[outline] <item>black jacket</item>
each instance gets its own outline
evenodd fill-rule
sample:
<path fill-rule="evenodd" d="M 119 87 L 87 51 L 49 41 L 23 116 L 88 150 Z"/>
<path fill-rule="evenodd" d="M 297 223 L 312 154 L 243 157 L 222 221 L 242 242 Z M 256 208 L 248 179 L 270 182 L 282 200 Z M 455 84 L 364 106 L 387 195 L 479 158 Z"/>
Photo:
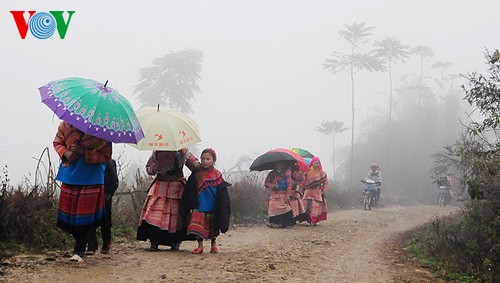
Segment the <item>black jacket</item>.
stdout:
<path fill-rule="evenodd" d="M 117 173 L 116 162 L 113 158 L 112 160 L 111 160 L 107 163 L 105 171 L 104 181 L 104 185 L 105 197 L 108 202 L 111 199 L 118 187 L 119 182 Z"/>
<path fill-rule="evenodd" d="M 217 186 L 216 202 L 214 214 L 214 222 L 215 228 L 219 230 L 223 233 L 227 232 L 229 228 L 230 212 L 231 211 L 230 204 L 229 194 L 227 188 L 232 185 L 224 181 Z M 188 179 L 181 201 L 180 206 L 180 213 L 185 216 L 189 214 L 192 209 L 196 209 L 198 206 L 197 185 L 196 174 L 193 172 Z"/>

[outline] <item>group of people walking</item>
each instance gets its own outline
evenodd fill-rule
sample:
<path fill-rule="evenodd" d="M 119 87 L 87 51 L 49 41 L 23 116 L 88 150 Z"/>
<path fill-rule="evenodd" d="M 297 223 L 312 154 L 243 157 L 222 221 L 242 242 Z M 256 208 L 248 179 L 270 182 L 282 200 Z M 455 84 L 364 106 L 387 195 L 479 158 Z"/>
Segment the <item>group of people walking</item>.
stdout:
<path fill-rule="evenodd" d="M 265 180 L 265 187 L 270 190 L 268 202 L 269 227 L 274 228 L 284 228 L 293 226 L 298 222 L 302 222 L 306 221 L 311 225 L 317 225 L 319 222 L 327 219 L 327 207 L 325 194 L 328 189 L 328 180 L 327 175 L 323 170 L 319 157 L 313 157 L 310 162 L 310 171 L 304 173 L 298 170 L 297 164 L 288 164 L 285 162 L 278 162 L 274 164 L 274 168 L 268 175 Z"/>
<path fill-rule="evenodd" d="M 142 209 L 137 232 L 137 240 L 150 240 L 151 244 L 149 250 L 156 251 L 159 245 L 168 245 L 173 250 L 178 250 L 182 240 L 195 240 L 199 243 L 193 254 L 203 253 L 203 240 L 211 240 L 210 253 L 218 253 L 216 238 L 220 232 L 224 233 L 229 229 L 230 204 L 227 189 L 229 185 L 223 178 L 221 172 L 214 167 L 217 157 L 215 150 L 208 148 L 202 152 L 199 160 L 186 149 L 175 151 L 154 151 L 146 164 L 147 174 L 156 176 L 148 190 L 147 197 Z M 118 180 L 115 161 L 111 159 L 112 153 L 112 145 L 109 141 L 84 133 L 64 120 L 59 126 L 53 144 L 61 162 L 56 179 L 62 183 L 57 216 L 57 226 L 71 234 L 75 240 L 73 255 L 69 261 L 81 262 L 86 254 L 94 254 L 97 248 L 96 226 L 100 226 L 103 239 L 102 253 L 108 253 L 111 247 L 111 198 L 118 186 Z M 184 165 L 192 171 L 186 183 L 183 173 Z"/>
<path fill-rule="evenodd" d="M 146 172 L 155 177 L 148 190 L 138 223 L 137 240 L 150 241 L 149 251 L 158 251 L 160 245 L 170 246 L 170 250 L 179 250 L 180 243 L 187 240 L 197 241 L 198 245 L 191 253 L 200 255 L 204 250 L 203 240 L 210 240 L 210 253 L 218 253 L 217 236 L 228 231 L 231 210 L 227 183 L 219 170 L 214 167 L 217 157 L 215 150 L 208 148 L 203 150 L 199 160 L 185 148 L 177 151 L 153 151 L 146 165 Z M 111 247 L 111 198 L 119 185 L 115 161 L 111 159 L 112 153 L 112 145 L 109 141 L 84 133 L 64 120 L 59 126 L 53 145 L 62 162 L 55 180 L 62 182 L 57 219 L 57 226 L 72 234 L 76 241 L 70 261 L 81 262 L 84 256 L 95 253 L 97 248 L 96 226 L 101 226 L 103 240 L 102 253 L 108 253 Z M 327 218 L 325 194 L 328 188 L 328 180 L 318 157 L 313 157 L 310 163 L 310 171 L 302 173 L 296 165 L 277 161 L 265 181 L 265 187 L 270 190 L 268 202 L 269 227 L 288 227 L 304 221 L 314 225 Z M 185 165 L 191 172 L 186 182 L 183 171 Z"/>

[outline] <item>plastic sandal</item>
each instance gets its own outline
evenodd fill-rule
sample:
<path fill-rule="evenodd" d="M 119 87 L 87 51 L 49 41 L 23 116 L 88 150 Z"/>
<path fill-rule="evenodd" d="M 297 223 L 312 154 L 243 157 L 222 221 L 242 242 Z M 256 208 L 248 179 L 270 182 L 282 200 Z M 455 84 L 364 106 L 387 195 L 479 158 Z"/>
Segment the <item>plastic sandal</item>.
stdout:
<path fill-rule="evenodd" d="M 210 249 L 210 253 L 213 254 L 217 254 L 218 252 L 218 248 L 217 247 L 213 247 Z"/>
<path fill-rule="evenodd" d="M 83 262 L 83 260 L 79 255 L 75 254 L 70 258 L 70 262 L 79 262 L 77 263 Z"/>
<path fill-rule="evenodd" d="M 95 255 L 95 250 L 88 250 L 83 254 L 88 255 Z"/>
<path fill-rule="evenodd" d="M 203 248 L 197 248 L 193 250 L 192 253 L 193 254 L 201 254 L 203 252 Z"/>

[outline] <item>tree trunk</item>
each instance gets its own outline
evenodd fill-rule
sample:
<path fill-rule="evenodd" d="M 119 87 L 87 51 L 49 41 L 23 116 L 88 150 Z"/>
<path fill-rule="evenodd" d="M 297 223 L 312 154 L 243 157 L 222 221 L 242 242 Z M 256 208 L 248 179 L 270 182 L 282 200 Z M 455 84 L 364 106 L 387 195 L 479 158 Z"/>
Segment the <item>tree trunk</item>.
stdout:
<path fill-rule="evenodd" d="M 423 79 L 423 64 L 424 56 L 421 56 L 421 67 L 420 82 L 422 85 Z"/>
<path fill-rule="evenodd" d="M 420 86 L 418 92 L 418 105 L 420 108 L 421 102 L 422 91 L 423 81 L 423 62 L 424 58 L 425 57 L 421 56 L 421 67 L 420 82 Z"/>
<path fill-rule="evenodd" d="M 440 77 L 441 82 L 440 89 L 440 95 L 442 99 L 444 99 L 443 94 L 444 85 L 443 78 L 443 74 L 444 68 L 441 68 L 440 73 L 441 79 Z"/>
<path fill-rule="evenodd" d="M 351 81 L 352 91 L 351 95 L 352 101 L 351 109 L 352 113 L 351 128 L 351 141 L 350 162 L 349 184 L 352 185 L 353 169 L 353 159 L 354 147 L 354 143 L 355 125 L 354 127 L 355 119 L 355 91 L 354 78 L 354 74 L 352 70 L 351 71 Z"/>
<path fill-rule="evenodd" d="M 332 179 L 335 180 L 335 151 L 334 153 L 335 149 L 335 133 L 333 133 L 332 136 Z"/>
<path fill-rule="evenodd" d="M 393 98 L 392 77 L 392 63 L 389 59 L 388 65 L 389 79 L 390 95 L 389 104 L 389 119 L 388 132 L 389 130 L 388 137 L 388 141 L 387 145 L 389 149 L 391 149 L 392 135 L 392 114 Z M 391 150 L 389 150 L 387 154 L 387 165 L 386 163 L 387 168 L 390 168 L 391 160 Z"/>

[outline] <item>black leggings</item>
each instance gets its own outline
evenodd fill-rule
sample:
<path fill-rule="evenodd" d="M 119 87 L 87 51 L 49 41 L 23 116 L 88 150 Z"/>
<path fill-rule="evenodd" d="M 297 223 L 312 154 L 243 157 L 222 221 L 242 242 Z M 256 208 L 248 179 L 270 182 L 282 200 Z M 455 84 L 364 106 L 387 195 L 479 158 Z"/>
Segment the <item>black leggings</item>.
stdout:
<path fill-rule="evenodd" d="M 107 247 L 109 248 L 111 241 L 111 235 L 112 219 L 111 215 L 112 203 L 112 199 L 105 201 L 106 207 L 106 212 L 103 218 L 100 226 L 101 230 L 102 242 L 103 240 L 102 246 L 106 248 Z M 98 243 L 96 231 L 96 227 L 92 227 L 91 231 L 88 234 L 88 245 L 87 250 L 96 251 L 98 248 Z"/>
<path fill-rule="evenodd" d="M 86 249 L 87 240 L 88 232 L 73 232 L 72 234 L 75 240 L 74 253 L 79 255 L 79 256 L 83 257 Z"/>

